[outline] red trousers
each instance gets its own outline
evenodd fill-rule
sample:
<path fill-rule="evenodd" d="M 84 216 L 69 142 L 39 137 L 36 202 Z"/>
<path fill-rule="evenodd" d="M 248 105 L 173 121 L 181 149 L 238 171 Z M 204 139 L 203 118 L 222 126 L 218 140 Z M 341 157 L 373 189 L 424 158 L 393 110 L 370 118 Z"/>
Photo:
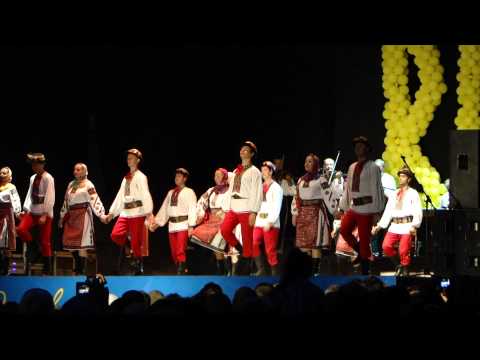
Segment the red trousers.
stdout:
<path fill-rule="evenodd" d="M 396 243 L 400 242 L 399 246 L 400 264 L 406 266 L 410 264 L 411 260 L 410 254 L 412 243 L 412 235 L 408 234 L 398 234 L 387 232 L 384 239 L 382 247 L 385 255 L 389 257 L 397 256 L 397 252 L 394 246 Z"/>
<path fill-rule="evenodd" d="M 233 232 L 236 226 L 240 223 L 241 228 L 243 251 L 243 256 L 249 258 L 247 257 L 252 257 L 253 237 L 253 226 L 249 226 L 249 217 L 250 213 L 236 213 L 230 209 L 226 214 L 221 227 L 221 233 L 223 237 L 227 242 L 231 246 L 236 246 L 239 242 Z"/>
<path fill-rule="evenodd" d="M 187 230 L 181 231 L 169 233 L 169 240 L 172 258 L 175 264 L 181 263 L 182 262 L 186 262 L 186 251 L 188 239 L 188 232 Z"/>
<path fill-rule="evenodd" d="M 146 232 L 145 219 L 145 215 L 140 217 L 129 218 L 125 217 L 119 217 L 113 229 L 111 234 L 111 238 L 113 242 L 120 246 L 124 246 L 127 240 L 127 235 L 130 234 L 131 244 L 132 249 L 133 253 L 136 258 L 142 257 L 142 247 L 145 246 L 147 233 Z"/>
<path fill-rule="evenodd" d="M 33 226 L 38 226 L 40 231 L 40 239 L 41 250 L 42 256 L 47 257 L 53 256 L 52 255 L 51 237 L 52 221 L 53 219 L 48 216 L 47 215 L 45 224 L 39 224 L 38 221 L 41 216 L 37 215 L 34 215 L 30 213 L 26 213 L 22 218 L 17 228 L 16 228 L 18 236 L 25 242 L 32 242 L 32 236 L 30 231 Z"/>
<path fill-rule="evenodd" d="M 268 262 L 270 266 L 274 266 L 278 264 L 277 252 L 277 248 L 279 233 L 279 229 L 274 227 L 270 228 L 270 230 L 266 232 L 260 227 L 255 227 L 253 234 L 253 256 L 255 257 L 260 256 L 260 246 L 263 241 L 265 241 L 265 249 L 267 257 Z"/>
<path fill-rule="evenodd" d="M 341 220 L 340 233 L 351 248 L 355 249 L 359 249 L 359 254 L 360 258 L 366 260 L 370 258 L 371 254 L 370 244 L 372 223 L 373 221 L 373 215 L 369 214 L 360 214 L 355 212 L 350 209 L 344 215 Z M 358 227 L 359 245 L 353 234 L 355 227 Z"/>

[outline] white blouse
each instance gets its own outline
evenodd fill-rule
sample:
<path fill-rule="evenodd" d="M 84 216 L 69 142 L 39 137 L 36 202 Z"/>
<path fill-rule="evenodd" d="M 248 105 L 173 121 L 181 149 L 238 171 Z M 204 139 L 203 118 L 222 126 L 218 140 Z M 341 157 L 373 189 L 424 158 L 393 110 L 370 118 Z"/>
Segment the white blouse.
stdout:
<path fill-rule="evenodd" d="M 41 180 L 39 186 L 39 192 L 38 196 L 43 199 L 43 203 L 37 204 L 33 204 L 32 197 L 32 189 L 36 174 L 32 175 L 30 179 L 30 184 L 29 188 L 24 204 L 24 210 L 31 213 L 35 215 L 39 215 L 48 214 L 49 218 L 53 218 L 53 211 L 55 200 L 55 195 L 54 178 L 47 172 L 45 170 L 41 176 Z"/>
<path fill-rule="evenodd" d="M 21 201 L 15 185 L 8 183 L 10 184 L 6 185 L 2 191 L 0 191 L 0 203 L 11 203 L 14 214 L 18 215 L 21 211 L 22 207 L 21 206 Z"/>
<path fill-rule="evenodd" d="M 340 203 L 340 208 L 344 211 L 351 209 L 357 213 L 364 214 L 370 214 L 379 213 L 384 209 L 385 203 L 385 198 L 384 191 L 381 180 L 381 173 L 380 169 L 373 161 L 369 160 L 364 165 L 360 175 L 359 191 L 352 191 L 352 185 L 354 170 L 357 163 L 356 162 L 349 166 L 347 181 Z M 368 196 L 372 197 L 372 202 L 364 205 L 354 205 L 352 199 L 366 197 Z"/>
<path fill-rule="evenodd" d="M 266 194 L 266 201 L 262 201 L 260 210 L 256 218 L 255 227 L 264 227 L 267 223 L 271 223 L 276 228 L 280 228 L 280 213 L 282 205 L 283 197 L 283 192 L 282 188 L 278 183 L 274 181 L 270 186 Z M 263 214 L 266 214 L 266 218 L 263 217 Z"/>
<path fill-rule="evenodd" d="M 96 216 L 100 217 L 105 214 L 105 210 L 100 198 L 95 189 L 94 184 L 89 180 L 84 181 L 84 186 L 77 188 L 75 192 L 73 192 L 73 187 L 74 181 L 70 182 L 67 188 L 65 195 L 64 202 L 62 208 L 60 212 L 60 218 L 63 219 L 65 215 L 68 211 L 71 206 L 78 204 L 85 203 L 89 203 L 91 209 Z"/>
<path fill-rule="evenodd" d="M 236 212 L 253 212 L 258 213 L 260 209 L 263 195 L 262 180 L 261 173 L 258 168 L 253 165 L 243 172 L 240 185 L 240 190 L 234 191 L 235 176 L 237 176 L 237 170 L 233 171 L 233 175 L 229 176 L 229 192 L 231 196 L 237 195 L 243 199 L 234 199 L 230 197 L 228 201 L 227 209 Z"/>
<path fill-rule="evenodd" d="M 301 177 L 298 182 L 299 196 L 301 200 L 311 200 L 324 199 L 324 192 L 321 185 L 322 181 L 321 177 L 318 178 L 310 181 L 309 180 L 308 187 L 304 187 L 305 182 Z M 294 197 L 292 201 L 291 207 L 291 211 L 292 215 L 298 215 L 298 210 L 297 206 L 296 197 Z"/>
<path fill-rule="evenodd" d="M 386 229 L 390 225 L 387 231 L 397 234 L 409 234 L 409 232 L 412 227 L 419 228 L 422 221 L 422 208 L 419 193 L 414 189 L 408 188 L 403 196 L 403 200 L 400 208 L 397 208 L 397 195 L 400 190 L 395 191 L 394 196 L 390 196 L 382 217 L 378 224 L 382 228 Z M 398 224 L 391 222 L 392 218 L 401 218 L 411 216 L 413 217 L 413 221 L 408 223 L 400 223 Z"/>
<path fill-rule="evenodd" d="M 211 209 L 221 209 L 225 212 L 227 211 L 228 201 L 229 196 L 228 189 L 226 192 L 217 194 L 212 194 L 214 187 L 210 187 L 199 199 L 197 205 L 196 214 L 198 218 L 203 218 L 205 215 L 205 209 L 209 207 Z M 207 199 L 210 202 L 207 205 Z"/>
<path fill-rule="evenodd" d="M 196 220 L 197 200 L 194 192 L 191 188 L 185 187 L 178 194 L 177 206 L 171 206 L 171 198 L 174 190 L 173 189 L 169 191 L 160 209 L 155 218 L 155 222 L 160 226 L 164 226 L 168 221 L 169 227 L 169 232 L 174 232 L 188 230 L 189 226 L 192 227 L 196 225 Z M 188 216 L 188 220 L 174 223 L 169 221 L 169 217 L 177 217 L 180 216 Z"/>
<path fill-rule="evenodd" d="M 146 216 L 152 213 L 153 209 L 153 201 L 149 189 L 147 176 L 139 170 L 136 170 L 130 182 L 129 191 L 128 195 L 126 191 L 127 180 L 123 178 L 120 188 L 115 199 L 110 208 L 109 213 L 116 217 L 120 215 L 122 217 L 137 217 Z M 136 201 L 141 201 L 143 206 L 136 207 L 129 209 L 125 209 L 125 204 L 130 203 Z"/>

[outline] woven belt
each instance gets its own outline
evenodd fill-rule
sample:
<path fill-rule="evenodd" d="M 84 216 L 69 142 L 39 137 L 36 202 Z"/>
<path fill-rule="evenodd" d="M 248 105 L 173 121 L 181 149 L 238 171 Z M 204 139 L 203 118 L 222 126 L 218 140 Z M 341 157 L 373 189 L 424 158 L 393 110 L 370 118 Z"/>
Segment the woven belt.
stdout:
<path fill-rule="evenodd" d="M 358 206 L 369 204 L 373 202 L 373 200 L 372 196 L 364 196 L 366 197 L 355 198 L 352 200 L 353 204 L 353 205 Z"/>
<path fill-rule="evenodd" d="M 220 216 L 217 214 L 219 214 L 223 211 L 222 208 L 210 208 L 211 215 L 212 214 L 218 216 Z"/>
<path fill-rule="evenodd" d="M 83 208 L 87 208 L 89 205 L 89 203 L 87 202 L 83 203 L 75 204 L 71 206 L 69 206 L 69 210 L 71 210 Z"/>
<path fill-rule="evenodd" d="M 0 203 L 0 209 L 5 209 L 12 208 L 12 204 L 9 202 L 7 203 Z"/>
<path fill-rule="evenodd" d="M 392 218 L 392 222 L 396 224 L 407 223 L 409 223 L 413 221 L 413 216 L 407 216 L 405 217 L 400 217 Z"/>
<path fill-rule="evenodd" d="M 312 200 L 301 200 L 301 206 L 308 206 L 317 205 L 321 205 L 321 199 L 314 199 Z"/>
<path fill-rule="evenodd" d="M 124 209 L 131 209 L 139 207 L 141 207 L 143 204 L 141 200 L 137 200 L 129 203 L 125 203 L 124 205 Z"/>
<path fill-rule="evenodd" d="M 259 213 L 258 216 L 262 219 L 266 219 L 268 217 L 268 213 Z"/>
<path fill-rule="evenodd" d="M 235 199 L 245 199 L 247 198 L 243 198 L 236 194 L 232 195 L 232 198 Z"/>
<path fill-rule="evenodd" d="M 31 195 L 31 198 L 32 204 L 38 205 L 36 204 L 43 204 L 44 202 L 44 200 L 45 196 Z"/>
<path fill-rule="evenodd" d="M 170 217 L 169 220 L 169 222 L 176 223 L 186 221 L 188 220 L 188 216 L 186 215 L 184 216 Z"/>

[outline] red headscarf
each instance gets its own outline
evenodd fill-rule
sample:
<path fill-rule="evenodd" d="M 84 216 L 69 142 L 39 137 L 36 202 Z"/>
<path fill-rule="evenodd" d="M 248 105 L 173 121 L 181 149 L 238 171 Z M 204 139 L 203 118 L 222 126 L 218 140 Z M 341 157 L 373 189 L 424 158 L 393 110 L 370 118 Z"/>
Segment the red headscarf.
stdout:
<path fill-rule="evenodd" d="M 311 153 L 306 156 L 308 157 L 312 157 L 313 161 L 313 166 L 311 171 L 306 173 L 301 179 L 304 181 L 304 185 L 308 186 L 309 182 L 312 180 L 318 179 L 320 176 L 319 167 L 320 169 L 320 161 L 319 157 L 312 153 Z M 299 186 L 297 182 L 296 204 L 299 209 L 301 205 L 301 201 L 299 191 Z"/>
<path fill-rule="evenodd" d="M 223 168 L 220 168 L 215 171 L 220 171 L 223 175 L 222 182 L 214 187 L 213 192 L 216 194 L 221 194 L 225 193 L 228 189 L 228 172 L 227 170 Z"/>
<path fill-rule="evenodd" d="M 310 181 L 319 178 L 320 175 L 319 170 L 320 166 L 320 162 L 319 157 L 312 153 L 306 156 L 308 157 L 312 157 L 313 161 L 313 166 L 311 171 L 306 173 L 302 178 L 307 185 Z"/>

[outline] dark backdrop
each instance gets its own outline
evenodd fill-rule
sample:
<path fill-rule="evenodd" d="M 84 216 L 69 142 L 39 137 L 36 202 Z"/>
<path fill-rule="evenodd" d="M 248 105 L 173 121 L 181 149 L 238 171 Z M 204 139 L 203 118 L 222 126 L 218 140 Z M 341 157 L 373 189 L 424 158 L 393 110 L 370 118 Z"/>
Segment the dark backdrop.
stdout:
<path fill-rule="evenodd" d="M 170 44 L 146 46 L 105 45 L 91 47 L 60 44 L 56 46 L 34 45 L 2 48 L 4 64 L 2 114 L 1 166 L 10 165 L 23 202 L 31 172 L 24 155 L 31 151 L 43 151 L 48 159 L 48 170 L 55 177 L 57 194 L 56 209 L 57 214 L 75 162 L 82 161 L 89 165 L 90 179 L 95 183 L 107 209 L 110 205 L 127 170 L 124 150 L 137 146 L 144 154 L 143 171 L 148 175 L 156 213 L 168 189 L 173 186 L 174 168 L 181 166 L 188 168 L 192 174 L 190 185 L 199 197 L 212 183 L 214 169 L 221 166 L 231 170 L 237 165 L 239 145 L 246 139 L 254 140 L 259 149 L 257 162 L 284 154 L 287 167 L 297 176 L 302 174 L 304 156 L 309 152 L 318 153 L 321 158 L 335 155 L 337 149 L 341 149 L 340 168 L 344 169 L 353 158 L 350 141 L 354 135 L 361 133 L 372 139 L 377 157 L 383 150 L 384 127 L 381 115 L 384 101 L 381 85 L 381 44 L 250 43 L 222 44 L 192 43 Z M 447 176 L 448 165 L 444 147 L 435 146 L 440 142 L 447 143 L 456 107 L 455 93 L 458 52 L 455 45 L 440 45 L 449 89 L 422 145 L 441 174 Z M 151 267 L 159 269 L 170 262 L 165 228 L 151 235 Z M 97 227 L 99 251 L 105 261 L 100 264 L 101 271 L 112 271 L 115 249 L 107 236 L 113 224 L 106 226 L 99 223 Z M 58 248 L 60 232 L 54 231 L 54 239 Z"/>

